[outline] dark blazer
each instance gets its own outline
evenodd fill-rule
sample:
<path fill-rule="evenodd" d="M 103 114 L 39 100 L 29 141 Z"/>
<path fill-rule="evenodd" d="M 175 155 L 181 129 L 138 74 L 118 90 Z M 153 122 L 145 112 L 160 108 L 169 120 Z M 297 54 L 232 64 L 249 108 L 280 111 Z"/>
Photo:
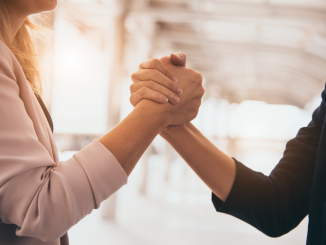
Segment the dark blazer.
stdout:
<path fill-rule="evenodd" d="M 269 236 L 274 237 L 278 237 L 287 233 L 293 229 L 309 214 L 309 221 L 307 241 L 307 245 L 326 245 L 326 125 L 325 121 L 326 111 L 326 93 L 324 89 L 322 93 L 322 102 L 319 108 L 316 109 L 308 126 L 300 129 L 296 137 L 288 142 L 283 157 L 269 176 L 253 171 L 236 160 L 237 171 L 235 180 L 231 191 L 227 199 L 224 203 L 216 196 L 213 193 L 212 200 L 217 211 L 232 215 L 248 223 Z"/>

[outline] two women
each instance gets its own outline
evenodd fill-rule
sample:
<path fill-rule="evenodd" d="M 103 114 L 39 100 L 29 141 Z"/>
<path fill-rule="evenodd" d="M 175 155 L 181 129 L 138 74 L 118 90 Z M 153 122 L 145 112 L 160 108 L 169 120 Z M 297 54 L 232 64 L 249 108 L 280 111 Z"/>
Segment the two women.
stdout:
<path fill-rule="evenodd" d="M 326 92 L 321 93 L 323 100 L 319 108 L 314 112 L 312 122 L 306 127 L 301 129 L 296 137 L 288 143 L 283 157 L 270 176 L 252 171 L 239 162 L 224 154 L 203 136 L 190 122 L 197 114 L 203 92 L 200 73 L 185 67 L 185 56 L 180 53 L 163 58 L 142 63 L 139 70 L 132 77 L 134 84 L 131 88 L 131 101 L 135 108 L 124 120 L 111 131 L 86 147 L 65 162 L 59 162 L 56 148 L 51 130 L 51 120 L 39 97 L 38 75 L 36 67 L 33 45 L 28 29 L 34 28 L 27 18 L 31 14 L 52 10 L 56 5 L 56 0 L 0 0 L 0 189 L 0 244 L 68 244 L 66 231 L 89 213 L 123 185 L 139 159 L 156 135 L 160 133 L 176 150 L 211 189 L 213 193 L 213 203 L 218 211 L 233 215 L 249 223 L 268 235 L 274 237 L 282 235 L 296 227 L 308 213 L 310 218 L 307 244 L 326 244 L 326 128 L 325 124 L 326 108 Z"/>

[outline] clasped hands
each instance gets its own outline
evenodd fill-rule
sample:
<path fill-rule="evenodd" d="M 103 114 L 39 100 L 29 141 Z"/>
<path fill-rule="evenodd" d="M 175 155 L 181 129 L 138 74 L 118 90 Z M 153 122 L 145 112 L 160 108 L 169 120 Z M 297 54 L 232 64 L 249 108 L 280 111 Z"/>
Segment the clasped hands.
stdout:
<path fill-rule="evenodd" d="M 138 71 L 131 76 L 133 83 L 130 87 L 131 94 L 130 101 L 134 108 L 141 100 L 146 99 L 154 101 L 163 105 L 172 117 L 168 125 L 180 125 L 191 121 L 197 116 L 204 90 L 202 83 L 202 75 L 198 72 L 192 69 L 185 67 L 186 62 L 186 58 L 185 54 L 178 52 L 169 57 L 167 56 L 160 59 L 151 59 L 140 64 Z"/>

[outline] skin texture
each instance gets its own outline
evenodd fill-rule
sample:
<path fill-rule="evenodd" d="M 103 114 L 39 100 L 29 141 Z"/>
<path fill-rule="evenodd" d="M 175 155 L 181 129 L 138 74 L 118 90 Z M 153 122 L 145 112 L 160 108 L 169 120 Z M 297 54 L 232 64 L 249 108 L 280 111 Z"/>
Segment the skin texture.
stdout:
<path fill-rule="evenodd" d="M 221 151 L 217 148 L 190 123 L 189 122 L 184 124 L 176 126 L 168 126 L 162 131 L 160 135 L 171 144 L 171 145 L 214 193 L 223 201 L 225 201 L 231 190 L 235 178 L 236 168 L 234 160 Z M 179 52 L 170 55 L 170 63 L 166 67 L 168 68 L 170 73 L 177 74 L 181 67 L 185 67 L 186 61 L 186 57 L 183 53 Z M 133 105 L 142 99 L 153 99 L 147 95 L 156 93 L 160 96 L 161 89 L 154 91 L 149 91 L 160 86 L 163 86 L 163 81 L 158 77 L 153 76 L 151 80 L 157 83 L 157 87 L 151 86 L 146 94 L 143 94 L 136 98 L 131 96 L 130 100 Z M 161 61 L 163 64 L 168 63 L 165 56 Z M 153 66 L 150 68 L 160 70 L 160 66 Z M 140 89 L 142 89 L 142 86 L 134 86 Z M 134 74 L 134 77 L 139 77 L 138 74 Z M 140 81 L 138 81 L 140 85 L 144 84 Z M 187 72 L 185 69 L 183 72 Z"/>
<path fill-rule="evenodd" d="M 117 126 L 99 140 L 116 158 L 119 162 L 124 170 L 129 175 L 143 153 L 152 141 L 163 129 L 169 125 L 175 125 L 182 124 L 193 119 L 197 115 L 200 104 L 201 96 L 203 95 L 203 89 L 200 91 L 202 81 L 201 75 L 193 70 L 189 70 L 187 74 L 180 72 L 175 76 L 181 75 L 174 81 L 178 80 L 180 85 L 184 91 L 183 98 L 177 106 L 172 106 L 169 102 L 162 106 L 149 100 L 142 100 L 129 115 Z M 13 38 L 28 15 L 53 10 L 57 4 L 56 0 L 4 0 L 7 8 L 11 25 L 11 31 Z M 170 78 L 174 79 L 174 76 L 170 76 Z"/>
<path fill-rule="evenodd" d="M 178 126 L 170 126 L 160 134 L 179 154 L 195 172 L 214 193 L 217 196 L 223 201 L 225 201 L 231 190 L 235 178 L 236 168 L 234 160 L 221 151 L 210 142 L 195 126 L 190 123 L 188 123 Z"/>
<path fill-rule="evenodd" d="M 13 40 L 14 37 L 17 33 L 19 29 L 24 21 L 29 15 L 34 14 L 40 13 L 46 11 L 50 11 L 54 10 L 57 5 L 57 0 L 2 0 L 5 4 L 6 5 L 9 16 L 10 23 L 11 27 L 11 39 Z"/>
<path fill-rule="evenodd" d="M 175 104 L 179 103 L 181 95 L 182 97 L 183 92 L 178 84 L 178 80 L 175 76 L 165 65 L 161 60 L 157 59 L 151 59 L 140 64 L 139 71 L 135 73 L 131 76 L 133 83 L 130 87 L 131 96 L 130 101 L 133 106 L 135 106 L 144 98 L 152 100 L 158 103 L 165 103 L 170 102 L 171 104 Z M 185 67 L 186 62 L 186 58 L 184 54 L 180 52 L 171 54 L 170 59 L 173 64 L 178 66 Z"/>
<path fill-rule="evenodd" d="M 130 102 L 135 106 L 139 103 L 139 101 L 145 97 L 154 101 L 158 103 L 163 103 L 170 102 L 171 104 L 175 104 L 179 103 L 180 99 L 179 97 L 182 95 L 183 91 L 178 84 L 178 80 L 173 73 L 171 73 L 168 69 L 160 60 L 156 59 L 151 59 L 140 64 L 138 72 L 133 74 L 131 77 L 134 83 L 130 86 L 130 90 L 131 94 Z M 156 82 L 154 81 L 160 81 L 160 84 Z"/>
<path fill-rule="evenodd" d="M 169 69 L 173 69 L 173 72 L 179 80 L 179 84 L 184 92 L 178 104 L 174 105 L 167 103 L 162 105 L 149 100 L 143 100 L 139 102 L 132 113 L 115 128 L 105 136 L 100 139 L 100 142 L 108 148 L 113 153 L 128 175 L 129 175 L 137 162 L 143 153 L 155 137 L 158 134 L 169 125 L 179 125 L 191 121 L 197 116 L 204 90 L 202 86 L 202 78 L 201 74 L 191 69 L 182 67 L 175 67 L 171 62 L 169 56 L 162 59 L 164 65 Z"/>

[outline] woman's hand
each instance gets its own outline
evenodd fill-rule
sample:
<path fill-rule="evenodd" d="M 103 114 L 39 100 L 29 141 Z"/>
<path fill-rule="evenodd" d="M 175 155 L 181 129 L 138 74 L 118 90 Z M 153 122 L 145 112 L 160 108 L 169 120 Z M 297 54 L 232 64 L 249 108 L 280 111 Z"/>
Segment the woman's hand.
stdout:
<path fill-rule="evenodd" d="M 191 121 L 197 116 L 199 108 L 201 104 L 201 100 L 204 93 L 204 89 L 202 85 L 202 75 L 198 72 L 192 69 L 181 66 L 174 66 L 175 62 L 171 63 L 171 57 L 162 57 L 161 61 L 168 69 L 171 72 L 173 72 L 179 80 L 179 84 L 183 90 L 183 94 L 178 104 L 174 105 L 167 103 L 159 106 L 165 107 L 169 110 L 172 115 L 172 119 L 169 125 L 180 125 Z"/>
<path fill-rule="evenodd" d="M 184 93 L 178 83 L 178 80 L 174 74 L 168 70 L 161 60 L 157 59 L 151 59 L 140 64 L 138 71 L 131 76 L 133 83 L 130 87 L 131 94 L 130 101 L 133 106 L 135 106 L 143 99 L 149 99 L 161 104 L 168 102 L 172 104 L 178 104 L 180 100 L 180 96 Z"/>

